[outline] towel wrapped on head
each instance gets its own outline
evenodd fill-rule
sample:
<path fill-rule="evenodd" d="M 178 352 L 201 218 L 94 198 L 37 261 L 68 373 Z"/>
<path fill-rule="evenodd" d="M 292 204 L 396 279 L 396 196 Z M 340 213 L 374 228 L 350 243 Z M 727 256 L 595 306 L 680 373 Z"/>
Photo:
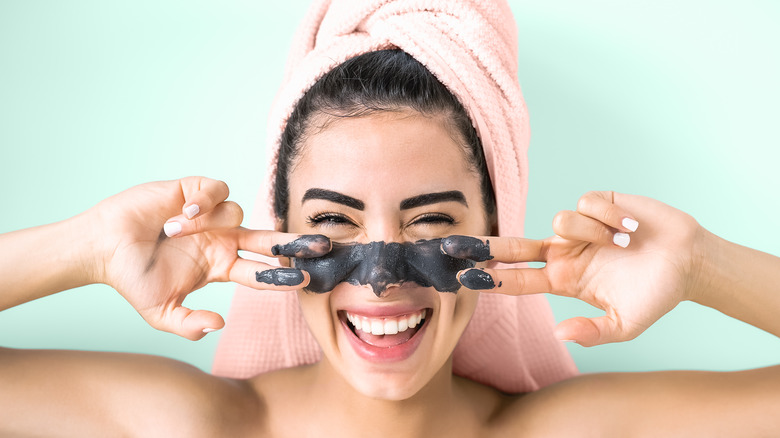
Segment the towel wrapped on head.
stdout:
<path fill-rule="evenodd" d="M 504 1 L 466 0 L 320 0 L 314 2 L 295 35 L 285 72 L 284 82 L 272 106 L 268 127 L 269 184 L 259 194 L 250 227 L 260 229 L 273 229 L 276 221 L 273 211 L 273 187 L 281 135 L 298 100 L 323 75 L 345 61 L 360 54 L 391 48 L 401 49 L 420 62 L 457 97 L 468 113 L 481 140 L 496 198 L 499 236 L 522 236 L 528 180 L 527 150 L 530 132 L 526 108 L 517 78 L 517 32 L 511 11 Z M 473 317 L 453 354 L 453 373 L 510 393 L 531 391 L 574 375 L 578 372 L 565 348 L 553 336 L 554 321 L 547 301 L 541 294 L 517 297 L 495 294 L 482 294 Z M 258 291 L 239 285 L 218 348 L 213 370 L 216 375 L 246 377 L 273 370 L 317 362 L 322 355 L 301 314 L 295 292 Z M 279 264 L 274 259 L 264 261 Z"/>

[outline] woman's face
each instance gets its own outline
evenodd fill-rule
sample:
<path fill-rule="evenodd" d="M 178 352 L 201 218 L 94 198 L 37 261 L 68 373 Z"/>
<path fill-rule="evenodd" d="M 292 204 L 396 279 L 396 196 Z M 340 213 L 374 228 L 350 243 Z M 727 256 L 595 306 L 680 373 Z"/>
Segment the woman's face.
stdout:
<path fill-rule="evenodd" d="M 462 147 L 455 141 L 442 117 L 426 117 L 410 110 L 403 112 L 383 112 L 368 116 L 331 120 L 327 127 L 309 136 L 290 175 L 290 203 L 288 213 L 288 232 L 326 235 L 336 242 L 411 242 L 457 234 L 483 235 L 490 232 L 491 227 L 484 208 L 478 176 L 471 170 Z M 465 290 L 454 293 L 442 293 L 410 283 L 390 287 L 377 297 L 370 287 L 341 283 L 332 292 L 321 294 L 299 291 L 302 311 L 329 364 L 358 391 L 371 397 L 396 400 L 409 398 L 425 386 L 445 365 L 473 313 L 478 297 L 477 293 Z M 414 327 L 423 314 L 424 319 Z"/>

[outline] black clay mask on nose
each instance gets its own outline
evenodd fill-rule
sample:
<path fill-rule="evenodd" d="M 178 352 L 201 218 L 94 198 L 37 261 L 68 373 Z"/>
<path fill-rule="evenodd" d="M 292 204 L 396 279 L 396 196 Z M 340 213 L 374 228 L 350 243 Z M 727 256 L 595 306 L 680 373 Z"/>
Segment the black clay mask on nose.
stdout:
<path fill-rule="evenodd" d="M 316 258 L 293 258 L 294 267 L 308 272 L 312 279 L 305 289 L 317 293 L 330 292 L 338 283 L 347 282 L 353 285 L 370 285 L 378 297 L 390 285 L 399 285 L 406 282 L 413 282 L 423 287 L 433 287 L 440 292 L 455 292 L 461 287 L 455 275 L 461 270 L 475 267 L 475 261 L 455 258 L 441 252 L 441 239 L 421 240 L 414 243 L 386 243 L 381 241 L 364 244 L 351 243 L 347 244 L 334 243 L 331 251 L 324 256 Z"/>

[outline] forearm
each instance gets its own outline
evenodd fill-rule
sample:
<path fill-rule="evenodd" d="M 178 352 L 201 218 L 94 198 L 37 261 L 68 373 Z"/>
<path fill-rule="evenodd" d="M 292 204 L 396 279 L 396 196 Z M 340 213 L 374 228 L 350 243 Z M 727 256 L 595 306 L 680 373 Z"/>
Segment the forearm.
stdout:
<path fill-rule="evenodd" d="M 0 304 L 0 311 L 8 308 L 61 291 L 89 284 L 96 281 L 96 265 L 95 261 L 96 240 L 87 215 L 83 214 L 78 216 L 59 222 L 0 235 Z"/>
<path fill-rule="evenodd" d="M 701 268 L 691 300 L 703 305 L 717 309 L 723 313 L 755 326 L 780 337 L 780 318 L 776 317 L 780 309 L 780 258 L 766 253 L 735 244 L 702 229 L 704 234 L 699 249 Z"/>

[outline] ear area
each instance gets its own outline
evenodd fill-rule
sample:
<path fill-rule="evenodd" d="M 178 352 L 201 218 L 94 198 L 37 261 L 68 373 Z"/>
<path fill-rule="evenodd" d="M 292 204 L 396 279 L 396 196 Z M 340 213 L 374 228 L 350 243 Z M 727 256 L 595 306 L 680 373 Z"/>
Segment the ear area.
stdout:
<path fill-rule="evenodd" d="M 499 234 L 497 208 L 495 208 L 493 212 L 489 217 L 490 229 L 489 236 L 498 236 Z M 500 263 L 494 260 L 488 260 L 485 264 L 488 269 L 495 269 Z"/>
<path fill-rule="evenodd" d="M 274 221 L 274 230 L 278 232 L 287 232 L 287 227 L 286 220 L 279 218 L 275 218 Z"/>
<path fill-rule="evenodd" d="M 490 225 L 490 230 L 488 235 L 493 236 L 498 236 L 499 234 L 498 219 L 497 212 L 495 209 L 492 214 L 490 214 L 488 218 L 488 222 Z"/>

